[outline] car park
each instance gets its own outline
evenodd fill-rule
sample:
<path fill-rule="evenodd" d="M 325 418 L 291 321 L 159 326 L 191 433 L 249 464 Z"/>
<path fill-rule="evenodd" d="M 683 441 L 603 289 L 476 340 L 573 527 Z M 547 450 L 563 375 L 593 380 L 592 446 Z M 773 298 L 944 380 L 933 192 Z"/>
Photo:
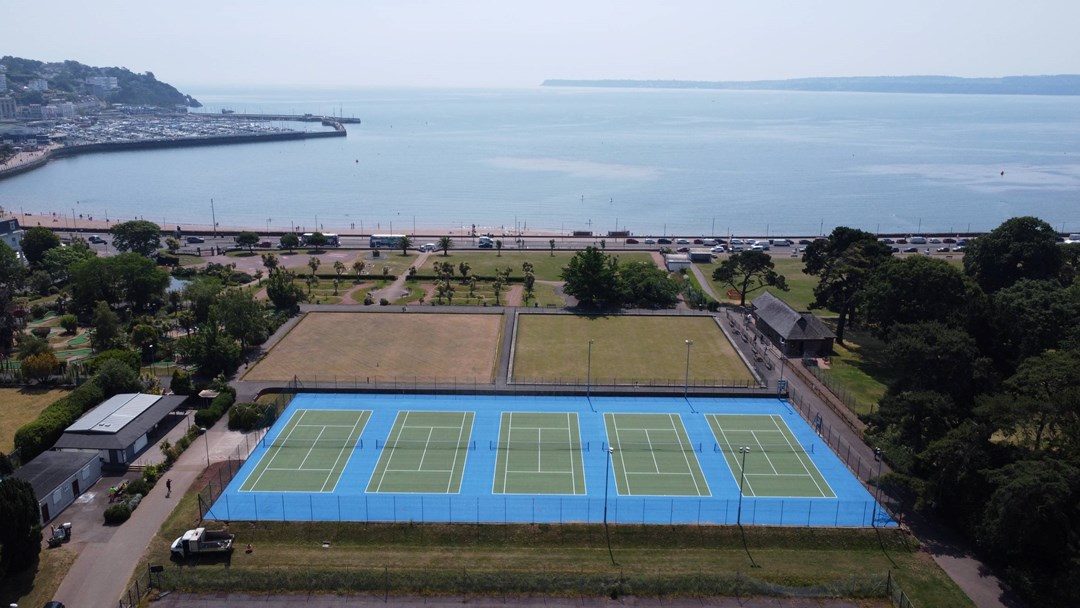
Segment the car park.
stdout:
<path fill-rule="evenodd" d="M 626 238 L 624 242 L 626 243 L 624 244 L 637 244 L 639 243 L 638 239 L 632 238 Z"/>
<path fill-rule="evenodd" d="M 206 242 L 202 237 L 196 236 L 188 236 L 185 241 L 190 244 L 198 244 Z"/>

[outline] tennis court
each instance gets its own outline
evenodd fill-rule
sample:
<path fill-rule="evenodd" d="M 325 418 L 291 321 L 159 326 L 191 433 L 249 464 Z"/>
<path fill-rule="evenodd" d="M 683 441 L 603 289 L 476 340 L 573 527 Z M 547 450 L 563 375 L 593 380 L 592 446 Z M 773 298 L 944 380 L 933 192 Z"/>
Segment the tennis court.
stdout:
<path fill-rule="evenodd" d="M 711 496 L 710 490 L 697 457 L 702 445 L 691 442 L 680 416 L 673 414 L 609 413 L 604 415 L 607 432 L 610 442 L 612 463 L 617 490 L 620 495 L 681 496 Z"/>
<path fill-rule="evenodd" d="M 246 520 L 514 523 L 740 524 L 803 526 L 850 526 L 895 525 L 870 494 L 798 413 L 782 400 L 758 398 L 595 397 L 561 396 L 299 393 L 206 513 L 207 519 Z M 745 475 L 740 447 L 752 448 L 745 455 Z"/>
<path fill-rule="evenodd" d="M 807 447 L 802 445 L 778 415 L 725 415 L 707 414 L 706 418 L 717 441 L 716 451 L 723 454 L 732 472 L 743 485 L 743 496 L 835 497 L 835 495 L 809 455 Z"/>
<path fill-rule="evenodd" d="M 497 447 L 498 452 L 492 494 L 549 494 L 586 495 L 585 475 L 577 413 L 503 412 L 501 418 L 499 437 Z"/>
<path fill-rule="evenodd" d="M 471 438 L 474 414 L 470 412 L 441 412 L 403 411 L 398 414 L 390 434 L 385 442 L 376 441 L 376 448 L 382 452 L 367 488 L 368 493 L 458 493 L 469 449 L 475 449 L 475 443 Z"/>
<path fill-rule="evenodd" d="M 293 411 L 279 436 L 262 455 L 253 471 L 242 486 L 242 491 L 307 492 L 333 492 L 339 479 L 347 464 L 371 414 L 371 410 L 349 411 L 305 410 Z"/>

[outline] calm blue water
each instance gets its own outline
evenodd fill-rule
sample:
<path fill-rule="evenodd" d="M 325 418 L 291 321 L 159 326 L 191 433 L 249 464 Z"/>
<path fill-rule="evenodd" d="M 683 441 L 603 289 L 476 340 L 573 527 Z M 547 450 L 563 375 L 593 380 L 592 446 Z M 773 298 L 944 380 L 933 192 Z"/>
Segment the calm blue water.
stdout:
<path fill-rule="evenodd" d="M 54 211 L 126 219 L 139 215 L 167 226 L 178 223 L 210 224 L 212 197 L 218 223 L 280 229 L 294 224 L 311 230 L 317 220 L 325 230 L 439 231 L 465 225 L 559 231 L 628 229 L 637 234 L 814 234 L 840 224 L 885 232 L 946 232 L 988 229 L 1015 215 L 1037 215 L 1063 231 L 1080 231 L 1080 106 L 1074 98 L 824 93 L 540 89 L 486 90 L 189 91 L 214 111 L 226 106 L 239 112 L 337 113 L 364 119 L 342 139 L 91 155 L 54 162 L 45 168 L 0 183 L 0 207 L 38 212 Z"/>

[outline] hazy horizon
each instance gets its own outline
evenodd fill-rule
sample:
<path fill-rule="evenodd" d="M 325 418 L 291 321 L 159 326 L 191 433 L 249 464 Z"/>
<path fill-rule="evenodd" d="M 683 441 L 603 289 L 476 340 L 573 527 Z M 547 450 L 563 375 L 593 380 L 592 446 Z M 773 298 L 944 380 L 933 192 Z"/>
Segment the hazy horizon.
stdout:
<path fill-rule="evenodd" d="M 966 77 L 1073 74 L 1079 72 L 1080 43 L 1072 25 L 1080 20 L 1080 4 L 1063 0 L 1036 0 L 1022 4 L 1003 0 L 918 0 L 890 6 L 851 0 L 799 5 L 771 0 L 756 3 L 692 0 L 658 2 L 606 0 L 509 3 L 496 0 L 375 0 L 361 3 L 315 0 L 301 4 L 266 0 L 255 5 L 192 0 L 181 5 L 132 4 L 110 0 L 89 5 L 68 0 L 55 0 L 47 14 L 29 3 L 3 3 L 0 20 L 6 24 L 2 54 L 46 61 L 75 60 L 88 65 L 125 67 L 137 72 L 148 72 L 188 93 L 202 88 L 291 86 L 329 88 L 395 87 L 526 88 L 539 86 L 546 79 L 739 81 L 823 77 L 939 75 Z"/>

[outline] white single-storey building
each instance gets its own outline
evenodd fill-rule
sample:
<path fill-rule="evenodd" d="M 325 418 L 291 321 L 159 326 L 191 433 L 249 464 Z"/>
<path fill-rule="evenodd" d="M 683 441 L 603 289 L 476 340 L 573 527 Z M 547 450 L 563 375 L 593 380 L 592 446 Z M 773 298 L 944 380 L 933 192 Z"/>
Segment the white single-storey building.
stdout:
<path fill-rule="evenodd" d="M 89 411 L 67 428 L 52 450 L 67 451 L 98 450 L 105 467 L 125 467 L 135 460 L 136 456 L 157 438 L 159 425 L 185 401 L 185 396 L 165 396 L 137 393 L 117 394 Z"/>
<path fill-rule="evenodd" d="M 46 524 L 57 516 L 77 498 L 97 482 L 102 474 L 99 452 L 91 450 L 74 450 L 65 452 L 47 451 L 41 454 L 15 471 L 14 476 L 31 484 L 38 500 L 41 523 Z"/>

